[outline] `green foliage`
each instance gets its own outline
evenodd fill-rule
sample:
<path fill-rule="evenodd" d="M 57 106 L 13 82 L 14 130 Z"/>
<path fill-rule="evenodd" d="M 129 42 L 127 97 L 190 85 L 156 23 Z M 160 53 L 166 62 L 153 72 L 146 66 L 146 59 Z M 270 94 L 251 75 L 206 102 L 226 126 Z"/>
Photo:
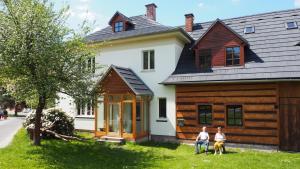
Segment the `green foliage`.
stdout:
<path fill-rule="evenodd" d="M 70 142 L 66 142 L 58 140 L 43 140 L 43 146 L 39 147 L 30 146 L 29 138 L 26 135 L 26 131 L 22 129 L 16 136 L 12 144 L 8 147 L 4 149 L 0 149 L 0 164 L 1 168 L 14 169 L 34 169 L 39 168 L 52 169 L 65 169 L 70 168 L 91 169 L 95 168 L 100 169 L 106 169 L 141 168 L 146 169 L 150 168 L 171 169 L 190 169 L 194 168 L 205 169 L 279 169 L 295 169 L 300 167 L 300 153 L 270 152 L 263 152 L 250 150 L 228 149 L 230 153 L 219 156 L 215 156 L 211 154 L 207 156 L 203 154 L 198 155 L 194 155 L 192 146 L 163 143 L 145 143 L 141 145 L 137 144 L 128 144 L 121 146 L 103 144 L 95 143 L 94 139 L 86 142 L 80 142 L 74 141 Z"/>
<path fill-rule="evenodd" d="M 92 89 L 92 81 L 93 73 L 88 71 L 80 71 L 81 67 L 87 59 L 93 57 L 93 55 L 84 42 L 84 32 L 77 33 L 73 30 L 66 27 L 66 23 L 67 16 L 66 12 L 69 8 L 65 8 L 58 12 L 54 11 L 53 4 L 43 0 L 0 0 L 0 4 L 2 4 L 2 8 L 0 8 L 0 79 L 5 86 L 10 86 L 10 90 L 18 100 L 31 100 L 33 103 L 38 101 L 39 96 L 43 96 L 47 99 L 53 99 L 57 98 L 57 93 L 62 92 L 75 97 L 85 97 L 91 95 L 88 89 Z"/>
<path fill-rule="evenodd" d="M 13 108 L 15 105 L 15 99 L 9 94 L 5 88 L 0 88 L 0 106 L 6 108 Z"/>
<path fill-rule="evenodd" d="M 57 109 L 49 109 L 45 111 L 42 114 L 41 121 L 42 119 L 42 128 L 47 128 L 59 134 L 70 136 L 73 136 L 74 132 L 74 119 L 68 115 L 64 112 Z M 30 128 L 34 128 L 35 123 L 34 125 L 36 115 L 34 111 L 26 116 L 25 123 L 24 121 L 23 125 L 26 129 L 28 127 Z M 44 134 L 44 138 L 53 138 L 51 137 L 53 136 Z"/>

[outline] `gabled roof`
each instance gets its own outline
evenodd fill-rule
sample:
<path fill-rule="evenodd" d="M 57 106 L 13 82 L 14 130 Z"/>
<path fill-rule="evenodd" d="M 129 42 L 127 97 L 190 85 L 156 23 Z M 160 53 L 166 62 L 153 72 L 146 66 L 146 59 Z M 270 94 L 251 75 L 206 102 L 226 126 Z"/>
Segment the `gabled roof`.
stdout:
<path fill-rule="evenodd" d="M 145 95 L 152 96 L 153 94 L 153 93 L 149 87 L 139 78 L 137 74 L 133 73 L 135 72 L 129 68 L 125 68 L 113 65 L 111 65 L 104 74 L 98 82 L 97 84 L 101 83 L 107 76 L 110 72 L 110 71 L 114 70 L 127 85 L 132 91 L 136 95 Z"/>
<path fill-rule="evenodd" d="M 228 26 L 223 22 L 219 19 L 216 19 L 210 26 L 200 37 L 194 44 L 192 47 L 193 48 L 205 37 L 208 33 L 209 32 L 219 23 L 235 35 L 248 46 L 249 45 L 247 40 L 240 35 L 238 33 Z"/>
<path fill-rule="evenodd" d="M 114 17 L 121 16 L 122 18 L 122 19 L 128 22 L 132 23 L 132 20 L 123 14 L 121 12 L 117 11 L 110 20 L 109 23 L 109 25 L 112 25 L 112 21 L 116 18 Z"/>
<path fill-rule="evenodd" d="M 295 21 L 300 24 L 300 8 L 288 10 L 279 11 L 227 19 L 221 21 L 249 42 L 249 46 L 245 48 L 246 56 L 244 66 L 230 67 L 214 67 L 211 72 L 200 73 L 195 66 L 194 57 L 193 53 L 188 45 L 184 48 L 179 60 L 175 71 L 162 83 L 166 84 L 193 83 L 200 83 L 232 81 L 247 81 L 251 80 L 255 81 L 288 80 L 288 79 L 293 80 L 300 79 L 300 47 L 295 44 L 300 45 L 300 28 L 287 30 L 284 24 L 288 21 Z M 193 32 L 188 33 L 195 40 L 199 40 L 216 21 L 210 21 L 212 22 L 195 23 Z M 244 28 L 250 25 L 255 26 L 255 33 L 248 34 L 244 34 Z"/>
<path fill-rule="evenodd" d="M 181 32 L 182 34 L 190 40 L 192 40 L 192 37 L 186 32 L 185 32 L 183 28 L 167 26 L 161 24 L 155 21 L 148 18 L 144 15 L 140 15 L 138 16 L 134 16 L 129 18 L 134 25 L 134 28 L 126 31 L 118 32 L 113 32 L 112 28 L 111 26 L 107 26 L 107 27 L 99 31 L 97 31 L 89 35 L 85 38 L 88 43 L 102 42 L 105 41 L 116 40 L 135 37 L 155 34 L 172 32 L 177 31 Z"/>

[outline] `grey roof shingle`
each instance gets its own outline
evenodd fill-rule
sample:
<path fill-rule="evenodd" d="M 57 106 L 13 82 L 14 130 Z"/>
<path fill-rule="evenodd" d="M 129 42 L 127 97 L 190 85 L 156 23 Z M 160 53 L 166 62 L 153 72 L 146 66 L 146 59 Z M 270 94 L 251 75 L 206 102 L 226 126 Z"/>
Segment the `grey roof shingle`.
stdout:
<path fill-rule="evenodd" d="M 152 96 L 153 94 L 153 93 L 149 87 L 139 78 L 137 74 L 133 73 L 135 72 L 129 68 L 125 68 L 113 65 L 111 65 L 107 70 L 106 72 L 101 78 L 98 82 L 97 84 L 104 80 L 107 74 L 112 70 L 114 70 L 122 79 L 127 85 L 135 94 L 136 95 L 145 95 Z"/>
<path fill-rule="evenodd" d="M 111 25 L 101 30 L 91 34 L 86 37 L 87 42 L 99 42 L 113 40 L 138 36 L 151 34 L 163 32 L 173 31 L 178 30 L 182 30 L 182 28 L 166 26 L 159 23 L 153 20 L 149 19 L 144 15 L 141 15 L 137 16 L 129 17 L 129 18 L 134 25 L 134 28 L 126 31 L 118 32 L 114 32 L 113 33 Z M 188 34 L 185 35 L 189 36 Z"/>
<path fill-rule="evenodd" d="M 241 36 L 248 41 L 249 45 L 246 49 L 245 67 L 222 67 L 214 68 L 209 72 L 202 73 L 197 70 L 193 61 L 195 56 L 191 50 L 190 52 L 190 46 L 186 45 L 182 53 L 177 66 L 173 74 L 166 79 L 162 84 L 194 83 L 224 81 L 249 80 L 263 80 L 286 79 L 300 79 L 300 46 L 297 46 L 300 40 L 300 29 L 295 29 L 287 30 L 284 24 L 288 21 L 295 21 L 300 24 L 300 9 L 293 9 L 291 10 L 279 11 L 235 18 L 222 20 L 225 24 Z M 198 23 L 194 25 L 195 30 L 189 33 L 193 38 L 195 40 L 199 39 L 214 22 L 206 22 L 204 23 Z M 244 27 L 250 25 L 255 26 L 255 33 L 249 34 L 244 34 Z"/>

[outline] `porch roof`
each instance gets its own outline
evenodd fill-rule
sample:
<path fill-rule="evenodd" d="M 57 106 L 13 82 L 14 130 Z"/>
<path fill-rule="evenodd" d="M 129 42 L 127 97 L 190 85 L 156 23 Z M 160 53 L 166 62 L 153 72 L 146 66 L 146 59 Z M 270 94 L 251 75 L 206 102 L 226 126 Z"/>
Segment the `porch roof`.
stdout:
<path fill-rule="evenodd" d="M 120 66 L 111 65 L 98 82 L 98 84 L 102 82 L 111 71 L 114 70 L 121 78 L 134 93 L 136 95 L 143 95 L 152 96 L 153 94 L 152 90 L 142 81 L 134 71 L 129 68 L 119 67 Z"/>

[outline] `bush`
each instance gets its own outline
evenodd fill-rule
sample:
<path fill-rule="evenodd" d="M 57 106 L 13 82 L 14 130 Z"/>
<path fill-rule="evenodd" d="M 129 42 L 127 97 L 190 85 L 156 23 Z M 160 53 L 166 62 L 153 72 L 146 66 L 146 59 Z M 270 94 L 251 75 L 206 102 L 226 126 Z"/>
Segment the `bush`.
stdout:
<path fill-rule="evenodd" d="M 44 129 L 48 129 L 58 134 L 70 136 L 73 136 L 74 132 L 74 119 L 68 115 L 64 112 L 58 109 L 48 109 L 42 113 L 42 119 L 41 117 L 42 124 L 42 128 Z M 33 129 L 34 127 L 35 111 L 33 111 L 27 115 L 23 124 L 26 129 Z M 42 133 L 44 138 L 45 137 L 48 138 L 52 136 L 44 133 Z"/>

